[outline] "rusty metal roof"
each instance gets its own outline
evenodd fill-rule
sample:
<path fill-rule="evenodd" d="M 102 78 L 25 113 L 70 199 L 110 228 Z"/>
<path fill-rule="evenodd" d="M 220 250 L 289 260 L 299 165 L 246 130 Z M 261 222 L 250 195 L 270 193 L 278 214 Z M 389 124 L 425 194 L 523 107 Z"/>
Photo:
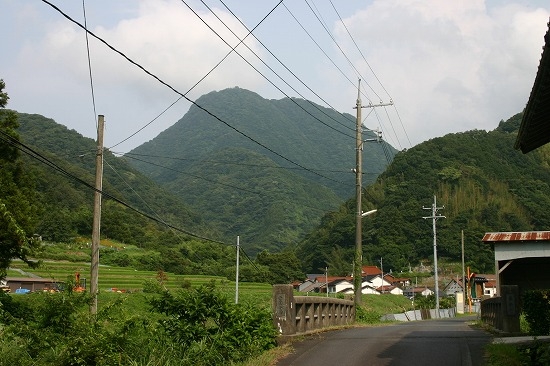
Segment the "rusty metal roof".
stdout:
<path fill-rule="evenodd" d="M 550 231 L 533 231 L 529 232 L 498 232 L 486 233 L 481 241 L 490 243 L 499 242 L 507 242 L 530 241 L 550 241 Z"/>

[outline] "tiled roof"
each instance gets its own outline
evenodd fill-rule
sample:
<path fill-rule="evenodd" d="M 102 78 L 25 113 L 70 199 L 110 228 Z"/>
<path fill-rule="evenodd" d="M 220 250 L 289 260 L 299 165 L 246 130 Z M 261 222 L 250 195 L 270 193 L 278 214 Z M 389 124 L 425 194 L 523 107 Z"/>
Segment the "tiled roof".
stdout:
<path fill-rule="evenodd" d="M 379 275 L 383 272 L 376 266 L 362 266 L 362 274 L 367 276 L 372 275 Z"/>
<path fill-rule="evenodd" d="M 550 23 L 548 23 L 549 29 L 544 37 L 545 43 L 537 73 L 523 116 L 515 144 L 514 148 L 521 150 L 524 154 L 529 152 L 549 142 L 550 142 Z"/>

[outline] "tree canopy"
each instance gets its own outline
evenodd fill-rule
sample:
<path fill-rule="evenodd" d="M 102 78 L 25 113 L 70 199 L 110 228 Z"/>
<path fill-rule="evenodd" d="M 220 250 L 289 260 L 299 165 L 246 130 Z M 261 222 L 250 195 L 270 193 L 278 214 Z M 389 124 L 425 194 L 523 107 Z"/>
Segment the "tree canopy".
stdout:
<path fill-rule="evenodd" d="M 21 161 L 18 147 L 19 137 L 16 130 L 18 126 L 17 115 L 14 111 L 6 109 L 9 98 L 5 90 L 5 82 L 0 79 L 0 207 L 0 278 L 4 278 L 11 261 L 16 258 L 23 260 L 31 265 L 35 264 L 28 258 L 38 246 L 37 241 L 32 238 L 33 228 L 35 223 L 37 208 L 33 203 L 34 191 L 31 177 L 24 171 Z"/>

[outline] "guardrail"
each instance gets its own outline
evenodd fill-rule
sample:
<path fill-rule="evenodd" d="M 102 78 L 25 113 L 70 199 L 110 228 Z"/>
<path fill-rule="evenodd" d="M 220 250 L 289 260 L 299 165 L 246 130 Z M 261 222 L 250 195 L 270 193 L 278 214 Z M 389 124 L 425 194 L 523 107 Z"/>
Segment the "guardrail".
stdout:
<path fill-rule="evenodd" d="M 294 296 L 292 285 L 274 285 L 272 302 L 273 306 L 273 321 L 281 336 L 291 336 L 299 334 L 303 334 L 326 327 L 344 325 L 353 323 L 355 318 L 355 311 L 353 301 L 328 297 L 316 296 Z"/>

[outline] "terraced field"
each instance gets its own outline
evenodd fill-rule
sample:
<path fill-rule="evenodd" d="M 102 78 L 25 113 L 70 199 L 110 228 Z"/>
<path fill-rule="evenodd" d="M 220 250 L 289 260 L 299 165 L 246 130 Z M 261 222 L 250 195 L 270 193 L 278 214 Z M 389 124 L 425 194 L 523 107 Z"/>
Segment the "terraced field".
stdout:
<path fill-rule="evenodd" d="M 44 261 L 40 268 L 31 269 L 24 263 L 20 261 L 13 261 L 8 272 L 8 277 L 40 277 L 64 282 L 69 278 L 74 278 L 76 272 L 80 273 L 80 278 L 89 281 L 90 273 L 90 263 L 84 262 L 54 261 Z M 157 281 L 157 272 L 151 271 L 139 271 L 131 268 L 100 265 L 99 271 L 99 288 L 100 292 L 122 291 L 127 292 L 138 292 L 142 290 L 146 281 L 151 280 Z M 195 287 L 207 284 L 213 281 L 217 288 L 231 297 L 235 298 L 235 282 L 223 277 L 195 275 L 178 275 L 171 273 L 166 273 L 166 279 L 163 285 L 169 290 L 175 290 L 190 285 Z M 241 282 L 239 286 L 239 302 L 249 302 L 260 305 L 269 306 L 272 292 L 272 286 L 264 283 L 249 283 Z"/>

